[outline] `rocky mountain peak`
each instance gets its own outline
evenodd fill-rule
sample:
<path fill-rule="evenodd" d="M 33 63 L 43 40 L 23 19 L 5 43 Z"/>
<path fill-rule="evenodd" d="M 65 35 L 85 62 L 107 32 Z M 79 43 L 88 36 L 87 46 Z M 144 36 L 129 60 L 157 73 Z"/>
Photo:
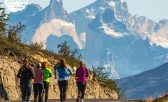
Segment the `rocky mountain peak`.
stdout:
<path fill-rule="evenodd" d="M 117 17 L 118 18 L 121 20 L 125 20 L 124 19 L 126 20 L 127 19 L 129 14 L 127 4 L 125 0 L 97 0 L 96 2 L 96 6 L 100 7 L 103 8 L 101 7 L 105 8 L 109 8 L 113 9 L 115 14 Z"/>
<path fill-rule="evenodd" d="M 50 8 L 51 6 L 54 7 L 59 5 L 62 6 L 63 3 L 62 0 L 50 0 Z"/>
<path fill-rule="evenodd" d="M 49 21 L 53 19 L 60 19 L 67 20 L 68 17 L 66 16 L 68 16 L 67 11 L 63 8 L 63 4 L 62 0 L 51 0 L 49 6 L 45 9 L 44 9 L 43 13 L 44 11 L 44 19 L 45 17 L 44 22 Z"/>

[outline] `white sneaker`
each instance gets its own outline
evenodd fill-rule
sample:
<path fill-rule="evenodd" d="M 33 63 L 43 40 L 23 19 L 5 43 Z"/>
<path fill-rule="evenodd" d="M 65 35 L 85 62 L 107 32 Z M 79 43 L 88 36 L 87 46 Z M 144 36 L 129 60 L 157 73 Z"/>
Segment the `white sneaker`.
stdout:
<path fill-rule="evenodd" d="M 81 99 L 81 102 L 84 102 L 84 99 Z"/>

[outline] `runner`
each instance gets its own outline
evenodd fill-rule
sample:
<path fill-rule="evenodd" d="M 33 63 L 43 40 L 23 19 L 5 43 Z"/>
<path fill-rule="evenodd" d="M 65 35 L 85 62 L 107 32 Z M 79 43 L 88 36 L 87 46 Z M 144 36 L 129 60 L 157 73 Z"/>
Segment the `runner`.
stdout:
<path fill-rule="evenodd" d="M 52 73 L 50 68 L 48 68 L 47 62 L 43 62 L 42 65 L 42 69 L 44 73 L 45 76 L 43 81 L 44 87 L 45 98 L 45 102 L 49 101 L 48 100 L 48 97 L 49 85 L 51 74 Z"/>
<path fill-rule="evenodd" d="M 17 78 L 20 78 L 20 85 L 22 97 L 22 102 L 30 102 L 31 91 L 32 87 L 32 79 L 34 79 L 34 74 L 28 63 L 28 60 L 26 59 L 25 58 L 23 66 L 20 68 L 17 74 Z"/>
<path fill-rule="evenodd" d="M 45 76 L 43 71 L 41 69 L 41 64 L 40 62 L 37 66 L 37 68 L 35 70 L 34 86 L 33 85 L 34 93 L 34 102 L 37 102 L 37 98 L 38 98 L 38 102 L 42 102 L 43 97 L 42 99 L 43 85 L 43 80 Z"/>
<path fill-rule="evenodd" d="M 73 74 L 72 73 L 71 69 L 66 66 L 66 63 L 64 59 L 62 59 L 61 58 L 60 63 L 59 65 L 55 67 L 55 78 L 57 78 L 56 74 L 57 75 L 58 73 L 58 83 L 60 91 L 60 98 L 61 102 L 65 102 L 66 100 L 66 95 L 68 84 L 68 77 Z"/>
<path fill-rule="evenodd" d="M 83 98 L 84 100 L 84 98 L 86 87 L 87 81 L 87 79 L 86 76 L 87 78 L 89 74 L 87 69 L 84 63 L 82 61 L 80 62 L 80 66 L 76 71 L 77 83 L 78 91 L 78 95 L 76 101 L 79 102 L 80 99 L 82 101 L 80 102 L 84 102 Z"/>

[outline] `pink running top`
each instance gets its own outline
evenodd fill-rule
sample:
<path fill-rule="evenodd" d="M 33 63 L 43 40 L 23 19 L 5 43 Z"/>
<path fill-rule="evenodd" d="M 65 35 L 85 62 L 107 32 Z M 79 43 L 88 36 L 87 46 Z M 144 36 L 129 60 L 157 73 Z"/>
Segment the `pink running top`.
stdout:
<path fill-rule="evenodd" d="M 40 69 L 36 69 L 35 72 L 34 84 L 35 83 L 41 83 L 43 80 L 45 76 L 44 72 Z"/>
<path fill-rule="evenodd" d="M 80 82 L 85 83 L 87 79 L 86 77 L 88 77 L 88 71 L 85 66 L 84 67 L 83 65 L 79 67 L 76 71 L 77 82 Z"/>

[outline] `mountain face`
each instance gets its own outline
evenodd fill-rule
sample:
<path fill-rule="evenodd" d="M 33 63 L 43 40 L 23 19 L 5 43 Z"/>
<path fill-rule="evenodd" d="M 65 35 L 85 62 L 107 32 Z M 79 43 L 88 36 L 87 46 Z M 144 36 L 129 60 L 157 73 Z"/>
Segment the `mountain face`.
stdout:
<path fill-rule="evenodd" d="M 167 79 L 168 71 L 168 63 L 166 63 L 154 69 L 146 71 L 140 74 L 133 76 L 124 78 L 119 80 L 118 82 L 118 86 L 121 88 L 125 89 L 126 93 L 125 92 L 126 97 L 132 99 L 130 98 L 139 99 L 143 99 L 151 97 L 155 98 L 164 94 L 168 88 L 167 84 L 168 82 L 168 77 Z"/>
<path fill-rule="evenodd" d="M 114 78 L 119 78 L 114 76 L 126 77 L 132 75 L 154 68 L 159 65 L 163 64 L 167 55 L 168 41 L 168 32 L 167 28 L 168 26 L 167 20 L 162 20 L 158 22 L 153 21 L 145 17 L 141 17 L 133 16 L 129 13 L 126 2 L 122 0 L 97 0 L 96 2 L 69 14 L 64 9 L 62 5 L 62 0 L 51 0 L 49 6 L 42 10 L 39 6 L 33 4 L 26 7 L 26 9 L 17 13 L 12 13 L 9 17 L 8 24 L 14 24 L 19 21 L 27 26 L 27 30 L 23 32 L 22 39 L 23 42 L 28 44 L 36 42 L 44 44 L 44 48 L 47 48 L 53 51 L 57 51 L 56 46 L 64 40 L 68 40 L 73 47 L 77 47 L 83 55 L 84 59 L 88 66 L 94 65 L 97 66 L 101 65 L 106 66 L 112 62 L 113 68 L 107 68 L 108 72 L 117 73 L 111 77 Z M 109 55 L 113 60 L 107 60 Z"/>
<path fill-rule="evenodd" d="M 22 41 L 25 43 L 30 44 L 32 41 L 32 37 L 34 36 L 34 32 L 35 32 L 37 27 L 39 26 L 42 19 L 42 14 L 39 12 L 42 10 L 40 6 L 35 4 L 30 4 L 32 5 L 29 5 L 22 11 L 16 13 L 12 13 L 9 15 L 9 19 L 7 23 L 12 25 L 16 25 L 19 21 L 20 22 L 28 27 L 26 29 L 23 33 L 22 36 Z"/>
<path fill-rule="evenodd" d="M 165 58 L 167 49 L 162 48 L 165 46 L 156 46 L 164 43 L 159 43 L 159 42 L 154 39 L 159 37 L 153 37 L 154 28 L 157 23 L 145 17 L 141 17 L 133 16 L 129 13 L 126 2 L 119 0 L 97 0 L 95 3 L 91 4 L 86 7 L 71 13 L 70 16 L 74 23 L 75 22 L 78 34 L 85 32 L 87 34 L 85 47 L 83 51 L 84 58 L 89 62 L 93 62 L 90 64 L 103 64 L 107 54 L 107 49 L 109 49 L 114 59 L 114 63 L 117 71 L 121 77 L 133 75 L 138 73 L 155 67 L 163 63 Z"/>
<path fill-rule="evenodd" d="M 9 18 L 11 19 L 7 22 L 10 24 L 14 24 L 17 22 L 23 22 L 21 23 L 27 26 L 27 27 L 26 31 L 23 34 L 22 40 L 23 42 L 28 44 L 37 42 L 38 43 L 42 43 L 44 44 L 44 48 L 48 47 L 46 46 L 47 40 L 50 35 L 54 35 L 55 37 L 68 36 L 72 37 L 74 43 L 75 42 L 77 44 L 79 49 L 83 48 L 83 46 L 80 42 L 80 40 L 77 35 L 76 33 L 76 29 L 74 24 L 68 20 L 68 15 L 64 9 L 62 5 L 62 0 L 51 0 L 50 3 L 50 5 L 46 8 L 42 10 L 41 9 L 35 10 L 37 9 L 37 5 L 32 4 L 27 6 L 24 10 L 17 13 L 10 14 Z M 35 12 L 30 12 L 30 17 L 29 15 L 29 11 L 33 11 Z M 55 48 L 57 45 L 51 47 Z"/>
<path fill-rule="evenodd" d="M 43 15 L 43 22 L 45 22 L 49 21 L 53 19 L 61 19 L 67 21 L 68 19 L 68 15 L 66 11 L 64 10 L 62 0 L 50 0 L 50 2 L 49 6 L 42 11 Z"/>

